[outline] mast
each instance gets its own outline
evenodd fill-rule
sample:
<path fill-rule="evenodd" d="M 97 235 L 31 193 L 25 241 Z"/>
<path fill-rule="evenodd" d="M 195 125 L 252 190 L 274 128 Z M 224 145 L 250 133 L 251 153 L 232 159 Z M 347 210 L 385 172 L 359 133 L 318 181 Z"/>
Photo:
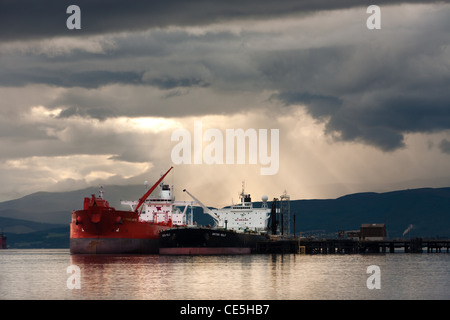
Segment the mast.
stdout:
<path fill-rule="evenodd" d="M 242 181 L 242 190 L 239 196 L 240 196 L 241 201 L 241 205 L 244 206 L 245 198 L 246 200 L 245 187 L 245 181 Z"/>
<path fill-rule="evenodd" d="M 270 216 L 270 226 L 269 226 L 273 236 L 277 234 L 278 221 L 277 220 L 277 203 L 278 199 L 276 198 L 274 198 L 272 204 L 272 206 Z"/>
<path fill-rule="evenodd" d="M 146 200 L 154 190 L 165 177 L 173 168 L 173 166 L 154 184 L 147 192 L 146 192 L 142 198 L 140 198 L 139 202 L 136 208 L 135 207 L 135 212 L 138 212 L 138 210 L 141 206 Z"/>

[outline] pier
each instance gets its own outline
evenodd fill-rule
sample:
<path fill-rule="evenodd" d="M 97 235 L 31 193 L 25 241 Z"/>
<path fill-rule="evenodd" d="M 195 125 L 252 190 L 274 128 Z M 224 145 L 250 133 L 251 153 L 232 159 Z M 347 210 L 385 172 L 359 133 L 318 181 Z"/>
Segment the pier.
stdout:
<path fill-rule="evenodd" d="M 394 253 L 398 252 L 411 253 L 450 253 L 450 240 L 428 240 L 420 238 L 410 239 L 384 240 L 368 240 L 338 239 L 297 239 L 288 239 L 277 239 L 258 242 L 256 248 L 255 253 L 294 253 L 317 254 L 353 254 L 376 253 Z"/>

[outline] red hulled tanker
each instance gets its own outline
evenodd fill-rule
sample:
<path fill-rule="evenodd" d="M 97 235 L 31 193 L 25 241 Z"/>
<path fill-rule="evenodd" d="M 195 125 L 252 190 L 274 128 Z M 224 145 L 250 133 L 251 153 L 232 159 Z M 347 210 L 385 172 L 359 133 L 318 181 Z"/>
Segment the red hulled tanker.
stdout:
<path fill-rule="evenodd" d="M 171 167 L 145 194 L 139 201 L 123 201 L 122 204 L 130 205 L 130 211 L 117 210 L 104 199 L 101 191 L 99 197 L 93 196 L 84 198 L 84 205 L 83 210 L 72 211 L 72 219 L 70 225 L 70 254 L 110 254 L 137 253 L 156 254 L 159 250 L 159 232 L 175 225 L 185 225 L 185 216 L 186 208 L 192 202 L 175 202 L 170 186 L 162 184 L 163 180 L 173 167 Z M 150 195 L 159 185 L 160 193 L 159 197 L 148 199 Z M 175 206 L 186 205 L 183 213 Z"/>
<path fill-rule="evenodd" d="M 7 246 L 6 242 L 7 238 L 4 234 L 5 233 L 0 232 L 0 249 L 6 249 L 7 247 Z"/>

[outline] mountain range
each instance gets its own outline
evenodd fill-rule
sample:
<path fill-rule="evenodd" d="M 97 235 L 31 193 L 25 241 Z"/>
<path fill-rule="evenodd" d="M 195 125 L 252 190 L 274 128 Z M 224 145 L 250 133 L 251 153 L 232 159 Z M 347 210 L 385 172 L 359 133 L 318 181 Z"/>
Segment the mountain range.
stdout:
<path fill-rule="evenodd" d="M 412 237 L 437 238 L 450 237 L 450 188 L 422 188 L 380 193 L 359 193 L 347 195 L 336 199 L 290 200 L 290 210 L 292 217 L 295 213 L 295 229 L 297 236 L 301 231 L 303 236 L 330 237 L 336 237 L 339 230 L 358 230 L 363 223 L 385 223 L 389 238 Z M 84 197 L 99 192 L 95 187 L 81 190 L 66 192 L 37 192 L 21 198 L 0 203 L 0 229 L 8 238 L 7 242 L 10 248 L 69 248 L 69 224 L 72 211 L 82 207 Z M 104 196 L 114 207 L 124 209 L 119 200 L 137 199 L 143 192 L 143 186 L 108 186 L 107 191 Z M 200 207 L 194 209 L 194 219 L 200 225 L 214 224 L 212 220 Z M 262 206 L 259 201 L 255 206 Z M 291 233 L 295 230 L 292 224 Z"/>

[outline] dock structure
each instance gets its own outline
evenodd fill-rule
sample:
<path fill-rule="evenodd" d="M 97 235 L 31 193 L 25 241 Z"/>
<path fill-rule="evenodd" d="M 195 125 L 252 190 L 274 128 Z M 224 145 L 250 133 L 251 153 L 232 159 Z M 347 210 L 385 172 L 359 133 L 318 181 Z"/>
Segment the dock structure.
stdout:
<path fill-rule="evenodd" d="M 284 254 L 291 253 L 320 254 L 353 254 L 376 253 L 393 253 L 397 252 L 412 253 L 421 253 L 425 252 L 430 253 L 450 252 L 450 240 L 428 240 L 420 238 L 410 239 L 384 240 L 365 240 L 365 241 L 350 239 L 285 239 L 275 239 L 259 242 L 258 241 L 255 253 L 280 253 Z"/>

